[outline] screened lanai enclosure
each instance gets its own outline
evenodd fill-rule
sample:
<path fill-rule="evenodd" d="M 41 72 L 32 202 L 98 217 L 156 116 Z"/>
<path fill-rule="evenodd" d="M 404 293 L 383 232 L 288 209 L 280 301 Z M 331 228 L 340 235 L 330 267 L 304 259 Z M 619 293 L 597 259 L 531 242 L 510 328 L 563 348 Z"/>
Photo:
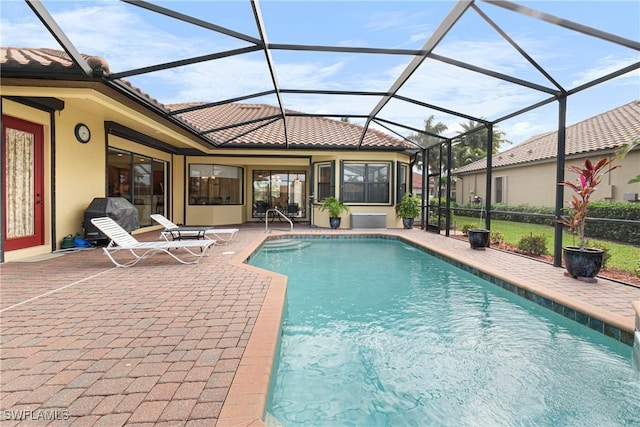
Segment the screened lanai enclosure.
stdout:
<path fill-rule="evenodd" d="M 465 202 L 472 195 L 486 228 L 490 228 L 496 181 L 492 176 L 494 156 L 510 146 L 540 133 L 553 132 L 555 140 L 555 183 L 565 180 L 566 125 L 640 98 L 640 3 L 633 1 L 538 2 L 484 1 L 403 1 L 402 14 L 396 11 L 397 2 L 348 2 L 258 1 L 163 1 L 77 2 L 29 0 L 3 3 L 3 45 L 62 49 L 72 58 L 78 80 L 99 80 L 195 134 L 209 149 L 223 150 L 244 144 L 294 150 L 305 145 L 286 125 L 295 116 L 313 116 L 342 120 L 362 127 L 358 137 L 341 143 L 340 149 L 359 149 L 370 129 L 380 130 L 414 145 L 413 168 L 422 174 L 423 228 L 449 231 L 456 185 L 455 168 L 484 158 L 485 173 L 479 194 L 456 195 Z M 218 128 L 195 127 L 182 118 L 196 110 L 233 103 L 265 104 L 277 107 L 277 113 L 269 116 L 249 115 L 225 117 Z M 543 190 L 554 195 L 552 218 L 559 218 L 564 207 L 564 189 L 554 184 Z M 560 263 L 562 225 L 555 225 L 555 265 Z M 252 140 L 254 130 L 272 128 L 273 141 Z M 469 148 L 463 163 L 453 158 L 456 146 Z M 86 55 L 103 57 L 106 64 L 88 63 Z M 629 143 L 640 134 L 639 126 L 629 130 Z M 25 71 L 31 78 L 40 76 L 36 69 Z M 627 93 L 621 98 L 611 96 L 615 92 Z M 294 183 L 299 176 L 286 177 Z"/>

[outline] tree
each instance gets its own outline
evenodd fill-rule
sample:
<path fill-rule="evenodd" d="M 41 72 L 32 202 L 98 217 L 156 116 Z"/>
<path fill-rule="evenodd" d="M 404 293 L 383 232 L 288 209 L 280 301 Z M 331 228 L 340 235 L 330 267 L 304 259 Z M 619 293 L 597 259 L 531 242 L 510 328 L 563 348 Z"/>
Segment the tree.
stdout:
<path fill-rule="evenodd" d="M 487 127 L 476 121 L 470 120 L 466 123 L 460 124 L 464 132 L 470 131 L 474 129 L 479 129 L 476 131 L 465 135 L 455 140 L 452 149 L 452 169 L 463 166 L 486 157 L 487 153 L 488 136 Z M 493 136 L 492 153 L 497 154 L 504 143 L 511 144 L 505 137 L 505 133 L 499 130 L 496 124 L 493 127 Z"/>
<path fill-rule="evenodd" d="M 445 141 L 445 137 L 441 138 L 432 135 L 442 135 L 448 128 L 444 123 L 440 122 L 435 123 L 435 118 L 433 114 L 424 120 L 424 129 L 425 133 L 421 133 L 410 135 L 408 139 L 415 142 L 418 146 L 425 148 L 434 145 L 436 145 L 441 142 Z M 430 171 L 437 171 L 440 167 L 440 163 L 439 152 L 435 155 L 431 155 L 428 160 L 428 167 Z"/>
<path fill-rule="evenodd" d="M 486 157 L 487 153 L 487 128 L 482 123 L 470 120 L 468 122 L 459 124 L 465 132 L 475 129 L 479 130 L 455 139 L 452 147 L 452 162 L 451 169 L 466 165 L 472 162 Z M 434 172 L 441 170 L 446 171 L 446 163 L 440 159 L 440 150 L 438 150 L 438 143 L 445 142 L 445 137 L 441 138 L 432 135 L 442 135 L 448 128 L 444 123 L 440 122 L 435 123 L 435 117 L 431 114 L 424 122 L 424 127 L 425 133 L 410 135 L 408 138 L 424 148 L 432 146 L 437 148 L 429 157 L 428 161 L 429 171 Z M 496 124 L 493 127 L 493 154 L 498 153 L 501 146 L 506 143 L 511 144 L 505 137 L 505 133 L 499 130 Z M 447 153 L 446 145 L 442 151 L 443 159 L 446 159 Z"/>
<path fill-rule="evenodd" d="M 620 148 L 617 153 L 619 158 L 621 159 L 625 157 L 629 152 L 637 147 L 640 147 L 640 138 L 636 138 L 636 139 L 620 147 Z M 640 182 L 640 175 L 638 175 L 627 182 L 630 184 L 632 183 L 636 183 Z"/>

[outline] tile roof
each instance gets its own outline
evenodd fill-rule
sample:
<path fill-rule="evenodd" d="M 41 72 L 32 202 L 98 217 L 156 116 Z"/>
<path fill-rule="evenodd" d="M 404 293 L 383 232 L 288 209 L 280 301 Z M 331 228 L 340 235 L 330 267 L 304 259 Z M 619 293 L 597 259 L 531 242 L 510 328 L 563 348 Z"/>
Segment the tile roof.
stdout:
<path fill-rule="evenodd" d="M 414 191 L 414 192 L 419 191 L 422 189 L 422 179 L 423 175 L 421 173 L 413 171 L 412 174 L 412 187 Z M 429 189 L 433 189 L 435 184 L 435 178 L 433 177 L 429 177 L 428 180 L 428 185 Z"/>
<path fill-rule="evenodd" d="M 75 64 L 69 55 L 64 51 L 47 48 L 28 48 L 0 47 L 0 65 L 5 72 L 9 70 L 25 73 L 27 78 L 35 74 L 45 77 L 49 76 L 67 80 L 86 79 L 87 77 L 79 66 Z M 103 57 L 81 54 L 94 71 L 99 71 L 98 76 L 108 76 L 110 72 L 109 64 Z M 155 99 L 126 80 L 120 79 L 117 80 L 154 105 L 164 110 L 164 106 Z"/>
<path fill-rule="evenodd" d="M 263 104 L 230 103 L 222 105 L 206 107 L 176 114 L 183 120 L 191 124 L 222 147 L 253 147 L 262 146 L 269 147 L 284 146 L 285 142 L 284 122 L 280 108 Z M 302 116 L 300 112 L 285 110 L 289 148 L 316 148 L 345 149 L 357 147 L 363 130 L 362 126 L 327 118 L 314 116 Z M 362 144 L 363 149 L 395 149 L 416 148 L 411 144 L 372 128 L 368 129 Z M 205 103 L 167 104 L 167 109 L 174 111 L 197 107 Z M 237 127 L 237 123 L 252 122 Z"/>
<path fill-rule="evenodd" d="M 640 135 L 640 100 L 636 100 L 629 103 L 566 127 L 566 146 L 565 152 L 567 156 L 599 151 L 615 149 L 630 142 Z M 496 155 L 492 159 L 493 167 L 497 168 L 550 159 L 555 159 L 557 147 L 557 131 L 551 131 L 531 138 L 514 147 Z M 454 170 L 456 174 L 469 173 L 486 169 L 486 159 L 482 159 Z"/>
<path fill-rule="evenodd" d="M 82 70 L 74 62 L 66 52 L 48 48 L 28 48 L 0 47 L 0 63 L 3 68 L 14 68 L 18 67 L 22 70 L 28 70 L 55 73 L 65 73 L 82 74 Z M 82 54 L 93 70 L 101 68 L 106 74 L 110 73 L 109 66 L 106 60 L 98 56 L 94 56 Z"/>
<path fill-rule="evenodd" d="M 279 107 L 260 104 L 246 104 L 236 103 L 200 108 L 205 102 L 164 105 L 123 79 L 117 80 L 166 113 L 192 107 L 196 109 L 176 114 L 179 119 L 190 126 L 201 136 L 222 147 L 267 147 L 272 148 L 285 146 L 284 122 Z M 358 146 L 363 128 L 357 125 L 317 116 L 302 116 L 303 113 L 286 110 L 287 133 L 290 148 L 354 149 Z M 29 48 L 0 47 L 0 64 L 4 70 L 10 69 L 59 77 L 86 78 L 82 71 L 64 51 L 45 48 L 36 49 Z M 403 150 L 409 148 L 415 148 L 413 144 L 388 135 L 383 132 L 369 128 L 360 148 L 370 149 Z M 108 62 L 99 56 L 82 55 L 93 69 L 101 69 L 106 77 L 110 72 Z"/>

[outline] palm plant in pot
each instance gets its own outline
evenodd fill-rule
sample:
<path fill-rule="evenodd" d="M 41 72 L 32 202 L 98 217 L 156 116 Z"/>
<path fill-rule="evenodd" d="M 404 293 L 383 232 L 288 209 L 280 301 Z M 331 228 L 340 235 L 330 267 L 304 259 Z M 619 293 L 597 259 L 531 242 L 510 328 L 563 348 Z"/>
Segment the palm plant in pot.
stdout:
<path fill-rule="evenodd" d="M 579 237 L 579 246 L 563 246 L 563 261 L 568 274 L 574 278 L 586 279 L 592 282 L 602 267 L 604 253 L 603 249 L 586 247 L 585 234 L 585 226 L 592 194 L 594 193 L 603 176 L 620 167 L 620 165 L 612 166 L 614 159 L 603 158 L 594 164 L 591 160 L 587 159 L 582 166 L 571 165 L 567 166 L 568 170 L 578 175 L 576 182 L 564 181 L 560 184 L 575 191 L 569 203 L 570 209 L 568 216 L 560 218 L 558 221 Z"/>
<path fill-rule="evenodd" d="M 331 196 L 323 199 L 320 204 L 319 209 L 322 211 L 328 211 L 329 215 L 329 220 L 331 228 L 335 229 L 340 227 L 341 221 L 340 214 L 349 212 L 349 208 L 338 200 L 336 197 Z"/>
<path fill-rule="evenodd" d="M 421 199 L 419 196 L 406 192 L 403 196 L 400 202 L 396 206 L 396 214 L 397 218 L 402 218 L 403 224 L 404 229 L 412 229 L 415 218 L 420 214 L 421 210 Z"/>

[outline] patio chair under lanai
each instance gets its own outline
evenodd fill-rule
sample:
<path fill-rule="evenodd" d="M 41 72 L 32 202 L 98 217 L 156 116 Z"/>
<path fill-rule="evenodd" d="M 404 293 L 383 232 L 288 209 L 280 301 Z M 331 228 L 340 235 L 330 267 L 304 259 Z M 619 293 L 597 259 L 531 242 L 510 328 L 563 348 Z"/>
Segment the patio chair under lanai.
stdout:
<path fill-rule="evenodd" d="M 197 239 L 207 239 L 214 240 L 219 244 L 226 244 L 231 241 L 235 237 L 239 230 L 238 228 L 216 228 L 205 226 L 180 226 L 172 222 L 161 214 L 151 214 L 151 218 L 166 229 L 161 232 L 161 236 L 168 241 L 170 236 L 172 240 Z"/>
<path fill-rule="evenodd" d="M 149 258 L 159 252 L 163 252 L 183 264 L 196 264 L 205 254 L 207 249 L 215 244 L 215 240 L 160 241 L 150 241 L 140 242 L 131 235 L 111 218 L 107 217 L 91 218 L 91 223 L 110 239 L 109 244 L 103 248 L 104 252 L 117 267 L 129 267 L 134 265 L 143 259 Z M 128 251 L 133 256 L 133 260 L 126 262 L 119 262 L 114 258 L 114 254 L 120 251 Z M 192 260 L 185 260 L 170 250 L 184 249 L 190 255 L 196 258 Z"/>

